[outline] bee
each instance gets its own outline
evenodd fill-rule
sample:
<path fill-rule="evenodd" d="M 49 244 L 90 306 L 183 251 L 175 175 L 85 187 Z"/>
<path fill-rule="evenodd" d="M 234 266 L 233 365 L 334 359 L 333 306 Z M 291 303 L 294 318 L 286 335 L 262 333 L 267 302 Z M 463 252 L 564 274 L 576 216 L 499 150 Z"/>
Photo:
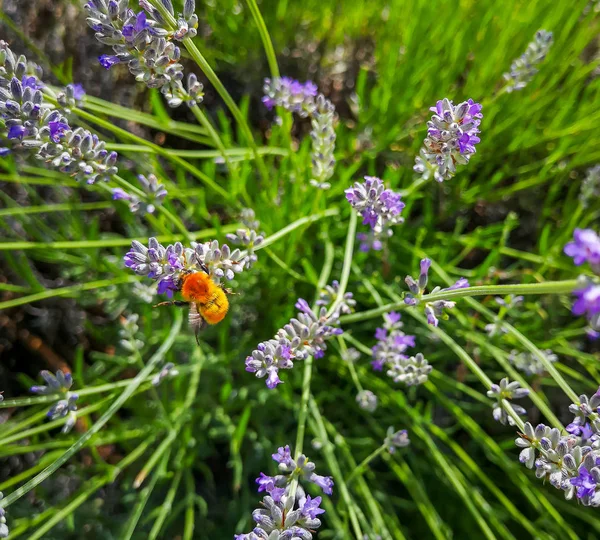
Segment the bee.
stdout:
<path fill-rule="evenodd" d="M 161 302 L 153 307 L 170 305 L 181 306 L 189 306 L 190 310 L 188 317 L 189 324 L 194 331 L 197 343 L 199 344 L 199 332 L 208 325 L 216 325 L 224 319 L 229 309 L 229 303 L 227 295 L 232 293 L 230 289 L 226 289 L 213 281 L 206 266 L 202 264 L 201 271 L 189 271 L 182 274 L 177 285 L 184 301 L 173 301 Z"/>

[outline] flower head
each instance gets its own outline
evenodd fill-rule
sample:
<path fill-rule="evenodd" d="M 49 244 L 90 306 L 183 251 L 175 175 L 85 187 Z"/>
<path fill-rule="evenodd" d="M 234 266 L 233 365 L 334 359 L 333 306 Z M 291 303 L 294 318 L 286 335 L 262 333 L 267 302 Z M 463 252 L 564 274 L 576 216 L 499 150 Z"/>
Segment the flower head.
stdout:
<path fill-rule="evenodd" d="M 590 229 L 575 229 L 572 242 L 567 243 L 564 248 L 564 253 L 573 258 L 573 262 L 578 267 L 587 261 L 596 273 L 600 274 L 600 236 L 594 231 Z"/>
<path fill-rule="evenodd" d="M 113 200 L 124 200 L 129 202 L 129 208 L 132 213 L 154 213 L 156 207 L 161 205 L 168 193 L 164 186 L 157 178 L 154 174 L 149 174 L 148 177 L 140 174 L 137 178 L 140 185 L 145 193 L 145 197 L 143 199 L 134 194 L 130 194 L 121 188 L 112 188 Z"/>
<path fill-rule="evenodd" d="M 570 483 L 577 488 L 577 497 L 579 498 L 588 497 L 592 496 L 595 492 L 597 486 L 597 482 L 595 478 L 590 473 L 584 465 L 579 468 L 579 473 L 577 477 L 570 479 Z"/>
<path fill-rule="evenodd" d="M 512 350 L 508 358 L 510 363 L 514 365 L 516 369 L 523 372 L 527 375 L 540 375 L 546 372 L 546 368 L 537 356 L 529 352 L 519 352 L 515 350 Z M 555 362 L 558 360 L 558 356 L 549 349 L 541 351 L 541 352 L 549 362 Z"/>
<path fill-rule="evenodd" d="M 525 52 L 511 64 L 510 72 L 504 74 L 504 77 L 507 82 L 506 91 L 510 92 L 524 88 L 532 79 L 538 71 L 536 66 L 544 60 L 553 42 L 553 33 L 543 30 L 538 30 L 535 35 L 533 41 L 529 43 Z"/>
<path fill-rule="evenodd" d="M 440 182 L 452 178 L 456 171 L 456 164 L 467 164 L 471 156 L 476 152 L 475 145 L 480 142 L 478 129 L 482 116 L 482 106 L 471 99 L 454 106 L 452 101 L 446 98 L 438 101 L 435 106 L 430 109 L 434 114 L 428 124 L 428 134 L 424 141 L 423 146 L 414 168 L 416 172 L 429 177 L 433 170 L 435 179 Z"/>
<path fill-rule="evenodd" d="M 390 454 L 393 454 L 398 448 L 402 448 L 410 445 L 410 441 L 408 437 L 408 433 L 407 430 L 403 430 L 395 431 L 391 425 L 387 430 L 387 434 L 384 442 Z"/>
<path fill-rule="evenodd" d="M 510 382 L 508 378 L 503 378 L 499 384 L 493 384 L 487 392 L 487 396 L 495 400 L 493 407 L 493 415 L 494 419 L 504 425 L 515 426 L 515 421 L 506 411 L 504 407 L 503 400 L 521 399 L 525 397 L 529 394 L 529 390 L 520 387 L 520 383 L 516 381 Z M 523 407 L 511 403 L 513 410 L 518 414 L 523 415 L 527 413 Z"/>
<path fill-rule="evenodd" d="M 378 401 L 377 396 L 372 392 L 368 390 L 363 390 L 358 393 L 356 397 L 356 401 L 361 409 L 371 413 L 375 411 L 377 407 Z"/>
<path fill-rule="evenodd" d="M 415 347 L 415 336 L 405 334 L 402 330 L 403 324 L 400 319 L 400 314 L 395 312 L 391 312 L 384 315 L 384 323 L 382 328 L 377 328 L 375 336 L 378 341 L 376 345 L 372 348 L 373 354 L 373 359 L 371 363 L 374 370 L 379 371 L 383 370 L 383 368 L 390 369 L 402 362 L 407 361 L 408 357 L 404 354 L 408 347 Z"/>
<path fill-rule="evenodd" d="M 47 395 L 62 394 L 63 397 L 57 401 L 51 406 L 46 415 L 49 419 L 54 420 L 68 416 L 67 420 L 63 426 L 62 432 L 66 433 L 74 426 L 76 419 L 75 411 L 77 410 L 76 402 L 79 396 L 75 393 L 69 391 L 73 383 L 72 377 L 70 373 L 64 373 L 59 369 L 55 375 L 48 371 L 44 370 L 39 373 L 47 384 L 45 385 L 31 387 L 30 391 L 36 394 Z"/>

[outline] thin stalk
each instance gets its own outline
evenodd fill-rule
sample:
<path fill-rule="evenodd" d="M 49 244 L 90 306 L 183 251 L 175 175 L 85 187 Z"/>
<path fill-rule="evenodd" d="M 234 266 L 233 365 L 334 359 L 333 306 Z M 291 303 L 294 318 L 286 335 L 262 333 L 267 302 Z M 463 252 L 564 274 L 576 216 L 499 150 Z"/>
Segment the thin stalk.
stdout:
<path fill-rule="evenodd" d="M 171 347 L 181 328 L 182 322 L 181 311 L 174 314 L 175 319 L 168 336 L 156 352 L 149 360 L 145 368 L 136 376 L 125 390 L 111 405 L 95 424 L 59 458 L 28 482 L 0 501 L 0 507 L 5 508 L 26 494 L 47 479 L 76 453 L 97 433 L 101 430 L 112 417 L 133 394 Z"/>
<path fill-rule="evenodd" d="M 386 450 L 386 446 L 387 445 L 383 444 L 375 450 L 370 454 L 357 466 L 354 469 L 346 479 L 346 485 L 349 485 L 355 478 L 363 475 L 368 465 L 372 461 L 380 455 Z"/>
<path fill-rule="evenodd" d="M 252 149 L 259 170 L 264 180 L 268 179 L 268 173 L 264 161 L 257 151 L 257 147 L 252 132 L 241 111 L 218 77 L 191 38 L 187 37 L 182 41 L 192 58 L 198 65 L 223 100 L 234 117 Z M 177 28 L 177 23 L 173 16 L 159 0 L 150 0 L 150 2 L 161 14 L 167 23 L 173 28 Z"/>
<path fill-rule="evenodd" d="M 0 217 L 18 215 L 28 215 L 33 214 L 72 211 L 82 211 L 99 210 L 109 208 L 113 206 L 112 202 L 106 201 L 104 202 L 80 203 L 63 203 L 50 205 L 46 205 L 23 207 L 19 206 L 15 207 L 0 209 Z"/>
<path fill-rule="evenodd" d="M 280 74 L 276 57 L 272 42 L 266 25 L 256 2 L 256 0 L 245 0 L 253 17 L 261 38 L 269 66 L 270 72 L 272 78 L 278 78 Z"/>
<path fill-rule="evenodd" d="M 219 135 L 206 115 L 196 103 L 190 109 L 200 124 L 204 127 L 215 144 L 216 148 L 221 152 L 221 155 L 225 161 L 229 170 L 230 168 L 229 158 L 224 144 Z"/>
<path fill-rule="evenodd" d="M 522 295 L 547 294 L 563 294 L 571 292 L 577 287 L 577 280 L 566 280 L 531 284 L 516 284 L 481 286 L 468 287 L 460 289 L 439 291 L 435 293 L 423 295 L 420 301 L 421 304 L 440 300 L 453 300 L 460 298 L 478 296 L 498 295 L 502 296 L 510 294 Z M 365 311 L 351 314 L 340 317 L 340 324 L 346 324 L 352 322 L 356 322 L 378 317 L 390 311 L 395 310 L 404 309 L 408 307 L 403 300 Z"/>

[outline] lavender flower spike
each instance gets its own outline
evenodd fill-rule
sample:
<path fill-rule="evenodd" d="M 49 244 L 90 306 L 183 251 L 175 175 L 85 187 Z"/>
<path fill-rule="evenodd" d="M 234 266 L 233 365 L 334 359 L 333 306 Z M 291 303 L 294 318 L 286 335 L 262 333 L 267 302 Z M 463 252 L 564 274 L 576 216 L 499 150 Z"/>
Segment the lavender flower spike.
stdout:
<path fill-rule="evenodd" d="M 334 154 L 336 135 L 334 127 L 335 117 L 335 107 L 323 94 L 319 93 L 316 85 L 310 81 L 303 83 L 288 77 L 280 77 L 272 79 L 266 79 L 263 87 L 264 95 L 262 102 L 269 109 L 278 106 L 297 114 L 301 117 L 311 117 L 312 130 L 310 134 L 313 142 L 312 147 L 312 177 L 309 183 L 317 188 L 325 190 L 330 188 L 329 178 L 333 175 L 335 164 Z"/>
<path fill-rule="evenodd" d="M 535 67 L 544 60 L 553 42 L 553 33 L 543 30 L 538 30 L 535 35 L 533 41 L 529 43 L 525 52 L 513 62 L 509 73 L 503 74 L 507 82 L 506 91 L 510 92 L 522 89 L 530 82 L 539 70 Z"/>
<path fill-rule="evenodd" d="M 161 205 L 168 193 L 163 184 L 159 182 L 157 178 L 154 174 L 150 174 L 146 177 L 140 174 L 138 180 L 143 190 L 146 194 L 146 199 L 144 200 L 134 194 L 130 194 L 121 188 L 112 188 L 113 200 L 123 200 L 129 202 L 129 208 L 132 213 L 146 213 L 153 214 L 157 206 Z"/>
<path fill-rule="evenodd" d="M 67 433 L 75 425 L 76 419 L 75 411 L 77 410 L 76 402 L 79 396 L 75 393 L 69 391 L 73 383 L 72 377 L 70 373 L 64 373 L 60 370 L 56 371 L 56 375 L 44 370 L 39 373 L 45 381 L 47 385 L 31 387 L 30 391 L 36 394 L 47 395 L 62 394 L 63 398 L 59 400 L 51 406 L 46 415 L 49 419 L 53 420 L 69 416 L 63 427 L 62 432 Z"/>
<path fill-rule="evenodd" d="M 470 158 L 475 152 L 475 145 L 480 142 L 478 129 L 482 116 L 482 106 L 470 99 L 455 106 L 448 98 L 438 101 L 435 107 L 430 108 L 434 113 L 428 124 L 428 133 L 419 156 L 413 169 L 427 179 L 433 170 L 436 181 L 440 182 L 452 178 L 456 172 L 456 164 L 467 164 Z"/>
<path fill-rule="evenodd" d="M 504 425 L 515 426 L 515 421 L 505 410 L 503 404 L 503 400 L 521 399 L 525 397 L 529 394 L 529 390 L 520 387 L 520 383 L 516 381 L 510 382 L 508 378 L 503 378 L 499 384 L 493 384 L 487 392 L 487 396 L 495 400 L 493 407 L 493 415 L 494 419 Z M 525 415 L 526 411 L 523 407 L 511 403 L 513 410 L 520 415 Z"/>

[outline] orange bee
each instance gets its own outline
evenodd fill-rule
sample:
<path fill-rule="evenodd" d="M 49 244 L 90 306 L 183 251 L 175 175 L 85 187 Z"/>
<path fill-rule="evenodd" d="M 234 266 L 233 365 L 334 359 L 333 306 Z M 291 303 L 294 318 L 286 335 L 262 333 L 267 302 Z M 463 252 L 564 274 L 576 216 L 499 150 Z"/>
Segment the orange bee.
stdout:
<path fill-rule="evenodd" d="M 161 302 L 153 307 L 169 305 L 189 306 L 190 310 L 188 318 L 190 325 L 194 330 L 197 342 L 199 343 L 199 333 L 207 324 L 214 325 L 222 321 L 225 317 L 229 308 L 229 302 L 227 296 L 231 291 L 214 282 L 206 266 L 202 266 L 202 272 L 191 272 L 183 273 L 180 279 L 179 288 L 184 301 Z"/>

